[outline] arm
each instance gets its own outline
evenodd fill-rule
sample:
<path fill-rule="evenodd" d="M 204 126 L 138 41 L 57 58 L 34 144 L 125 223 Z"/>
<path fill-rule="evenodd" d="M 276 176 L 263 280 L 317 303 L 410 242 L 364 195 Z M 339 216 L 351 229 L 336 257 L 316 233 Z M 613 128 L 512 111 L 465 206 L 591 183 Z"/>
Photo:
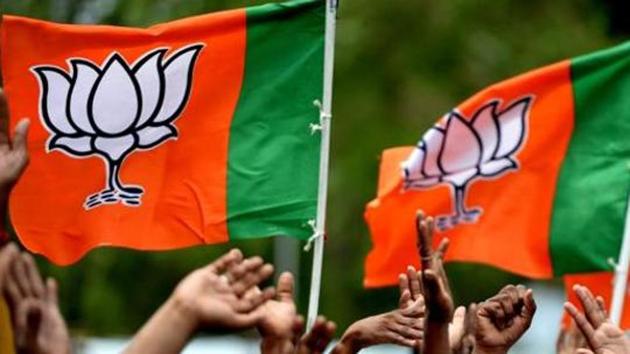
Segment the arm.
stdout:
<path fill-rule="evenodd" d="M 241 330 L 253 327 L 262 317 L 262 305 L 273 296 L 273 290 L 267 290 L 252 294 L 249 290 L 271 276 L 274 268 L 269 264 L 263 264 L 262 258 L 254 257 L 244 260 L 240 251 L 232 250 L 214 262 L 189 274 L 177 287 L 169 299 L 141 329 L 133 339 L 125 353 L 140 353 L 145 354 L 171 352 L 180 352 L 198 328 Z"/>
<path fill-rule="evenodd" d="M 437 249 L 433 251 L 433 237 L 434 225 L 432 217 L 425 217 L 422 211 L 418 211 L 416 222 L 418 250 L 422 266 L 422 280 L 428 311 L 427 333 L 425 347 L 425 354 L 439 354 L 450 353 L 449 332 L 449 325 L 452 319 L 454 311 L 454 305 L 442 259 L 448 247 L 448 239 L 443 239 Z"/>

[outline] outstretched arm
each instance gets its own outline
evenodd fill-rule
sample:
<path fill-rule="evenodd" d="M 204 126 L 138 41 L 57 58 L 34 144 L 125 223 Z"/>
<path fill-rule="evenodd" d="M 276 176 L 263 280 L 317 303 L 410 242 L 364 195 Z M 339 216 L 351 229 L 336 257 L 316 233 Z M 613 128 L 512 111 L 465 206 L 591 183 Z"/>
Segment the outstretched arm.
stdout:
<path fill-rule="evenodd" d="M 207 266 L 196 270 L 182 280 L 171 296 L 135 336 L 125 353 L 140 353 L 144 354 L 180 352 L 197 329 L 201 328 L 229 330 L 241 330 L 254 327 L 262 317 L 262 305 L 274 295 L 274 291 L 270 289 L 253 294 L 248 291 L 272 275 L 273 267 L 269 264 L 265 264 L 261 258 L 254 257 L 243 260 L 243 254 L 238 250 L 233 250 Z"/>

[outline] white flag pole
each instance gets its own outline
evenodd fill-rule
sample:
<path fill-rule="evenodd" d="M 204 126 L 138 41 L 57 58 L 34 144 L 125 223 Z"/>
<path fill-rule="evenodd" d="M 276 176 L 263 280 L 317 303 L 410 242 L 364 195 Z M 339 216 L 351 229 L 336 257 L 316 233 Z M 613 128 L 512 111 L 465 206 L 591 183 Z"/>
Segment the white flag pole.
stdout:
<path fill-rule="evenodd" d="M 334 57 L 334 51 L 336 24 L 337 0 L 326 0 L 325 38 L 324 61 L 323 100 L 320 109 L 321 139 L 320 162 L 318 195 L 317 210 L 315 225 L 313 262 L 307 321 L 307 328 L 311 328 L 314 323 L 318 313 L 323 257 L 324 248 L 327 194 L 329 159 L 330 135 L 330 124 L 332 104 L 332 100 Z"/>
<path fill-rule="evenodd" d="M 610 318 L 613 324 L 619 326 L 622 316 L 627 286 L 628 274 L 630 263 L 630 194 L 629 192 L 625 219 L 625 223 L 623 235 L 623 239 L 618 261 L 615 267 L 614 286 L 610 314 Z"/>

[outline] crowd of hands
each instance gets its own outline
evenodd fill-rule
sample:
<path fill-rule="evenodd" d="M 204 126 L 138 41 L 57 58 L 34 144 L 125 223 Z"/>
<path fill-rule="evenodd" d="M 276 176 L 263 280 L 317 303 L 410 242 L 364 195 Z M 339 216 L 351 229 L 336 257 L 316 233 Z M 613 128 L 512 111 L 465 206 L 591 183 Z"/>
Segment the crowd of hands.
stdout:
<path fill-rule="evenodd" d="M 274 267 L 258 256 L 246 257 L 237 249 L 232 250 L 205 266 L 190 273 L 180 282 L 166 301 L 135 335 L 125 350 L 126 354 L 180 353 L 198 331 L 223 333 L 256 329 L 261 337 L 260 352 L 279 354 L 301 354 L 322 353 L 327 350 L 334 354 L 356 353 L 365 348 L 381 344 L 395 344 L 412 348 L 418 353 L 429 354 L 461 353 L 494 354 L 506 353 L 530 327 L 536 310 L 533 291 L 521 285 L 509 285 L 485 301 L 455 308 L 443 262 L 449 239 L 443 239 L 437 248 L 433 248 L 433 219 L 419 212 L 416 220 L 420 269 L 410 266 L 399 275 L 399 303 L 391 305 L 393 310 L 358 320 L 342 332 L 339 340 L 332 344 L 338 326 L 323 316 L 318 316 L 310 328 L 306 328 L 304 318 L 298 313 L 294 298 L 294 276 L 288 272 L 280 274 L 274 287 L 261 287 L 274 275 Z M 69 332 L 58 305 L 57 284 L 53 278 L 43 279 L 32 256 L 5 239 L 0 250 L 0 291 L 9 308 L 16 353 L 72 353 L 72 347 Z M 565 302 L 565 309 L 573 319 L 572 326 L 563 330 L 558 341 L 557 353 L 630 354 L 630 342 L 621 329 L 610 322 L 602 298 L 591 293 L 588 288 L 578 285 L 574 289 L 583 309 Z M 26 146 L 29 121 L 25 119 L 18 122 L 13 133 L 9 133 L 6 100 L 0 89 L 0 234 L 6 235 L 5 218 L 9 193 L 28 163 L 28 155 Z"/>

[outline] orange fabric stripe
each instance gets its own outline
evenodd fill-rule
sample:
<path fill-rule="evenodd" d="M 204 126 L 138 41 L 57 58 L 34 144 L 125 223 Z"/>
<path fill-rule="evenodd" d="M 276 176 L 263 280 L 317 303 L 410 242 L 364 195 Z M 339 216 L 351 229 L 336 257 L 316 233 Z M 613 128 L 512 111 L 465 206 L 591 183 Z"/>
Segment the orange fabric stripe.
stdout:
<path fill-rule="evenodd" d="M 470 186 L 465 204 L 482 207 L 483 213 L 475 224 L 461 224 L 450 230 L 437 233 L 436 244 L 443 237 L 448 237 L 452 242 L 445 259 L 452 261 L 476 262 L 489 264 L 509 271 L 537 278 L 547 278 L 553 276 L 549 251 L 549 233 L 551 214 L 558 173 L 570 139 L 573 126 L 573 99 L 568 60 L 524 74 L 489 87 L 461 104 L 457 109 L 468 119 L 483 105 L 494 99 L 501 100 L 500 109 L 527 94 L 534 97 L 526 129 L 526 141 L 517 156 L 521 169 L 511 171 L 493 179 L 476 179 Z M 402 180 L 399 166 L 409 155 L 413 147 L 386 150 L 383 154 L 378 198 L 368 204 L 365 215 L 372 235 L 373 248 L 366 260 L 365 285 L 369 287 L 397 284 L 397 275 L 409 264 L 419 265 L 416 244 L 414 222 L 416 210 L 421 208 L 430 216 L 449 214 L 454 208 L 449 187 L 444 183 L 428 189 L 402 192 Z"/>
<path fill-rule="evenodd" d="M 46 255 L 59 264 L 70 264 L 96 245 L 106 245 L 156 250 L 227 241 L 226 208 L 226 185 L 229 129 L 242 84 L 246 42 L 246 15 L 244 9 L 195 17 L 143 29 L 84 25 L 61 25 L 10 16 L 5 16 L 2 33 L 4 78 L 11 107 L 12 126 L 21 117 L 32 117 L 32 124 L 29 138 L 30 166 L 13 191 L 10 208 L 12 221 L 23 243 L 32 251 Z M 174 123 L 178 131 L 177 144 L 170 140 L 151 150 L 134 152 L 125 160 L 121 170 L 121 179 L 130 184 L 137 183 L 145 189 L 141 208 L 126 207 L 119 204 L 101 206 L 86 212 L 82 207 L 85 197 L 100 190 L 106 177 L 103 161 L 94 155 L 80 160 L 66 155 L 57 150 L 45 153 L 45 142 L 49 135 L 38 118 L 39 87 L 35 75 L 28 69 L 35 65 L 55 65 L 67 72 L 67 56 L 87 58 L 100 66 L 113 51 L 118 51 L 130 64 L 145 52 L 161 47 L 169 48 L 166 58 L 175 50 L 193 43 L 204 43 L 194 69 L 191 96 L 182 114 Z"/>

